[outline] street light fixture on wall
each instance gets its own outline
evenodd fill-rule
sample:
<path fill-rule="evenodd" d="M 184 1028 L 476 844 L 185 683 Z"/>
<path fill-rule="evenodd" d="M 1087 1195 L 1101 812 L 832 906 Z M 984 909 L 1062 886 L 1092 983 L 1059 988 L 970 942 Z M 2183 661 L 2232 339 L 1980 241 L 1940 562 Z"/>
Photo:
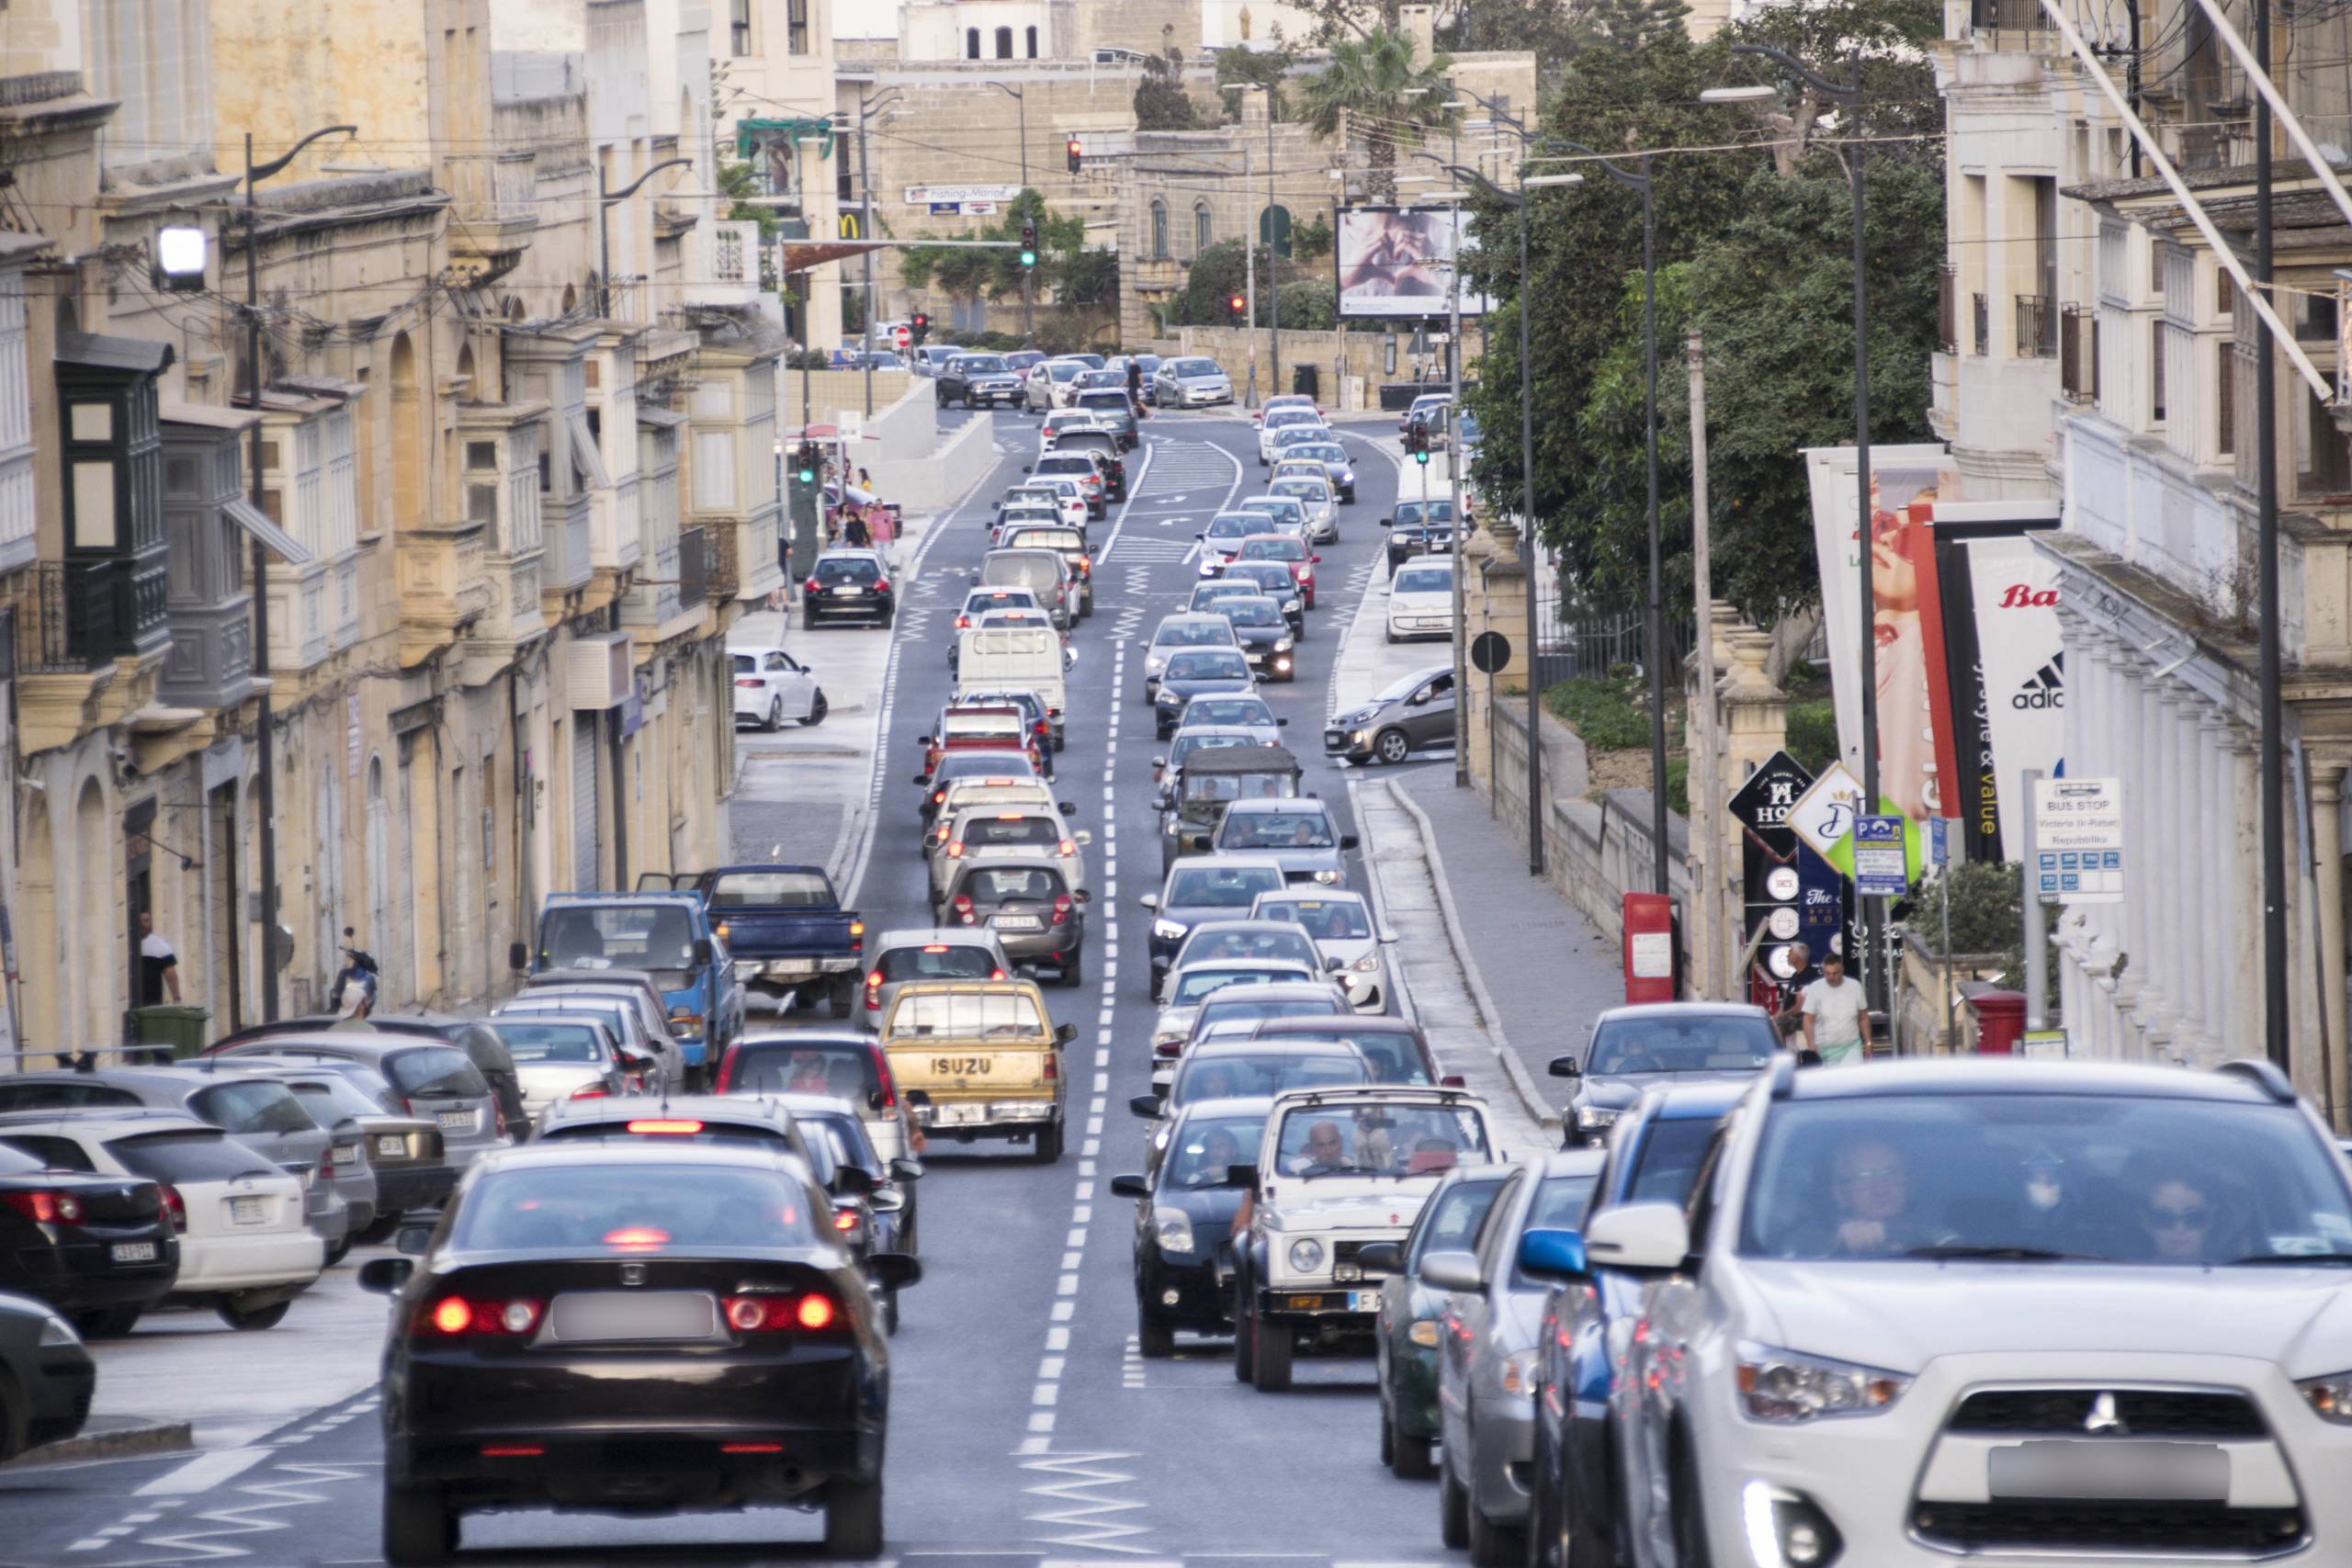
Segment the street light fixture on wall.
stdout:
<path fill-rule="evenodd" d="M 201 227 L 174 226 L 161 229 L 157 234 L 153 283 L 164 291 L 199 291 L 204 288 L 209 250 L 209 235 Z"/>

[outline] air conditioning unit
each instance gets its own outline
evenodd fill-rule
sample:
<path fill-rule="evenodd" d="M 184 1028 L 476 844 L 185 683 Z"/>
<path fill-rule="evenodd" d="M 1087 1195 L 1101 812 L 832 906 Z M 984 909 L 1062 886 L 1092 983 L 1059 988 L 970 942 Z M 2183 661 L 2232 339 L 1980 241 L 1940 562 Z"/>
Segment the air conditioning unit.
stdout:
<path fill-rule="evenodd" d="M 567 687 L 571 709 L 605 711 L 620 705 L 633 692 L 630 635 L 625 632 L 607 632 L 579 637 L 570 649 Z"/>

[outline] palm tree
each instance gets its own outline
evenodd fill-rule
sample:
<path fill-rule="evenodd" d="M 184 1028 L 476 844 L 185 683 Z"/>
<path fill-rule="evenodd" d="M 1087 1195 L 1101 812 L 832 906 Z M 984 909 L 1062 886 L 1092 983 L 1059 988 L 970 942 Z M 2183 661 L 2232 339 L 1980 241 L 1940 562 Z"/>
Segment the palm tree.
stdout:
<path fill-rule="evenodd" d="M 1348 124 L 1359 129 L 1366 142 L 1369 188 L 1375 201 L 1395 202 L 1397 152 L 1419 146 L 1428 131 L 1453 124 L 1457 111 L 1446 107 L 1453 89 L 1443 74 L 1452 66 L 1450 57 L 1441 54 L 1419 64 L 1411 36 L 1393 27 L 1383 27 L 1360 39 L 1340 39 L 1332 44 L 1329 64 L 1306 81 L 1302 96 L 1303 117 L 1318 139 L 1329 139 Z"/>

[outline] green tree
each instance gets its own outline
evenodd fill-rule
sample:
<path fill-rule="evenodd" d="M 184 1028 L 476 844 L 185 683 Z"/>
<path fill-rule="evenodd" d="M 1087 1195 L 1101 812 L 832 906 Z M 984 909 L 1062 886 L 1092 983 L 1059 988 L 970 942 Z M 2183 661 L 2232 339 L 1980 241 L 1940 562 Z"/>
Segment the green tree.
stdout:
<path fill-rule="evenodd" d="M 1332 43 L 1330 63 L 1303 85 L 1301 116 L 1319 140 L 1329 140 L 1343 129 L 1364 137 L 1369 186 L 1374 202 L 1394 202 L 1398 153 L 1419 146 L 1430 131 L 1454 124 L 1458 113 L 1447 107 L 1453 89 L 1445 75 L 1453 62 L 1442 53 L 1420 62 L 1412 38 L 1395 28 L 1383 28 L 1363 38 L 1345 38 Z"/>
<path fill-rule="evenodd" d="M 1165 56 L 1148 56 L 1132 104 L 1139 130 L 1180 130 L 1193 129 L 1197 123 L 1196 107 L 1182 85 L 1181 54 L 1172 47 Z"/>
<path fill-rule="evenodd" d="M 1187 271 L 1185 286 L 1168 301 L 1164 317 L 1169 326 L 1228 324 L 1233 319 L 1227 307 L 1231 297 L 1244 292 L 1248 259 L 1241 241 L 1235 239 L 1216 242 L 1199 254 Z"/>
<path fill-rule="evenodd" d="M 1069 303 L 1097 304 L 1116 299 L 1115 258 L 1106 285 L 1102 254 L 1087 250 L 1082 219 L 1054 214 L 1039 192 L 1024 187 L 996 220 L 958 238 L 999 242 L 1002 248 L 985 249 L 933 244 L 910 246 L 899 253 L 900 279 L 908 289 L 934 289 L 955 299 L 1004 300 L 1021 297 L 1023 272 L 1017 245 L 1024 221 L 1035 220 L 1038 227 L 1039 252 L 1035 291 L 1038 299 L 1059 298 Z"/>
<path fill-rule="evenodd" d="M 1272 118 L 1278 121 L 1290 118 L 1290 106 L 1283 90 L 1283 79 L 1297 60 L 1297 50 L 1276 38 L 1270 48 L 1257 49 L 1238 45 L 1215 52 L 1216 79 L 1229 123 L 1243 118 L 1244 88 L 1254 86 L 1267 91 Z"/>

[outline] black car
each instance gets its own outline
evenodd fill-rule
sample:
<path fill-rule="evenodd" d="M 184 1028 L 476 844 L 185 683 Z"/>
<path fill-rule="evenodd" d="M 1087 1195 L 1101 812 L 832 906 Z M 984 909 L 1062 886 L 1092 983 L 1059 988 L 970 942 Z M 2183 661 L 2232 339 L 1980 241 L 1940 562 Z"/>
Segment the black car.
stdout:
<path fill-rule="evenodd" d="M 820 553 L 803 587 L 802 626 L 808 629 L 843 620 L 860 620 L 886 628 L 893 624 L 895 599 L 887 567 L 877 552 L 861 549 L 837 549 Z"/>
<path fill-rule="evenodd" d="M 1055 437 L 1052 451 L 1057 454 L 1082 452 L 1095 455 L 1103 479 L 1107 500 L 1114 502 L 1125 501 L 1128 493 L 1128 480 L 1118 436 L 1111 431 L 1097 429 L 1070 429 Z"/>
<path fill-rule="evenodd" d="M 1022 400 L 1021 376 L 1000 355 L 976 354 L 956 356 L 947 361 L 935 378 L 937 407 L 944 409 L 958 402 L 967 409 L 1013 405 Z"/>
<path fill-rule="evenodd" d="M 1237 561 L 1226 567 L 1217 580 L 1254 582 L 1258 591 L 1275 601 L 1295 638 L 1306 636 L 1306 615 L 1304 595 L 1287 564 L 1277 561 Z"/>
<path fill-rule="evenodd" d="M 1252 670 L 1266 680 L 1290 682 L 1295 677 L 1295 633 L 1276 599 L 1263 594 L 1226 598 L 1216 601 L 1213 611 L 1227 618 Z"/>
<path fill-rule="evenodd" d="M 1227 1181 L 1228 1169 L 1253 1163 L 1272 1100 L 1261 1097 L 1202 1100 L 1185 1107 L 1164 1134 L 1151 1140 L 1146 1173 L 1113 1177 L 1112 1193 L 1137 1200 L 1133 1256 L 1140 1350 L 1148 1359 L 1170 1356 L 1179 1328 L 1206 1334 L 1231 1333 L 1231 1226 L 1246 1190 Z"/>
<path fill-rule="evenodd" d="M 1168 739 L 1181 722 L 1185 706 L 1193 696 L 1213 693 L 1249 692 L 1254 687 L 1247 656 L 1238 648 L 1186 648 L 1171 653 L 1155 688 L 1153 697 L 1156 735 L 1159 739 Z"/>
<path fill-rule="evenodd" d="M 1575 1080 L 1575 1088 L 1560 1116 L 1566 1148 L 1604 1144 L 1615 1121 L 1631 1109 L 1645 1088 L 1749 1077 L 1768 1065 L 1780 1042 L 1769 1014 L 1757 1006 L 1729 1003 L 1678 1002 L 1630 1005 L 1604 1010 L 1595 1021 L 1584 1057 L 1566 1054 L 1550 1061 L 1550 1075 Z"/>
<path fill-rule="evenodd" d="M 96 1365 L 70 1325 L 39 1300 L 0 1294 L 0 1370 L 6 1377 L 0 1388 L 0 1462 L 15 1458 L 30 1447 L 62 1440 L 79 1434 L 86 1419 L 95 1389 Z"/>
<path fill-rule="evenodd" d="M 23 1146 L 0 1136 L 0 1290 L 35 1297 L 72 1321 L 85 1337 L 126 1334 L 142 1312 L 168 1294 L 176 1277 L 180 1254 L 175 1232 L 155 1181 L 56 1168 Z M 5 1391 L 0 1391 L 0 1444 L 6 1439 Z"/>
<path fill-rule="evenodd" d="M 1394 517 L 1381 521 L 1386 533 L 1385 550 L 1388 571 L 1392 576 L 1396 567 L 1410 557 L 1422 554 L 1449 554 L 1453 551 L 1453 511 L 1451 500 L 1438 499 L 1427 501 L 1398 501 Z"/>
<path fill-rule="evenodd" d="M 803 1167 L 759 1146 L 594 1139 L 552 1142 L 499 1154 L 473 1170 L 433 1234 L 403 1232 L 402 1250 L 423 1255 L 370 1260 L 361 1285 L 398 1298 L 383 1359 L 382 1552 L 392 1564 L 440 1562 L 456 1547 L 464 1512 L 521 1506 L 587 1510 L 822 1506 L 826 1556 L 870 1559 L 883 1547 L 883 1453 L 888 1399 L 888 1351 L 865 1279 L 831 1229 L 829 1203 Z M 866 1260 L 895 1289 L 920 1279 L 915 1260 L 893 1253 Z"/>

